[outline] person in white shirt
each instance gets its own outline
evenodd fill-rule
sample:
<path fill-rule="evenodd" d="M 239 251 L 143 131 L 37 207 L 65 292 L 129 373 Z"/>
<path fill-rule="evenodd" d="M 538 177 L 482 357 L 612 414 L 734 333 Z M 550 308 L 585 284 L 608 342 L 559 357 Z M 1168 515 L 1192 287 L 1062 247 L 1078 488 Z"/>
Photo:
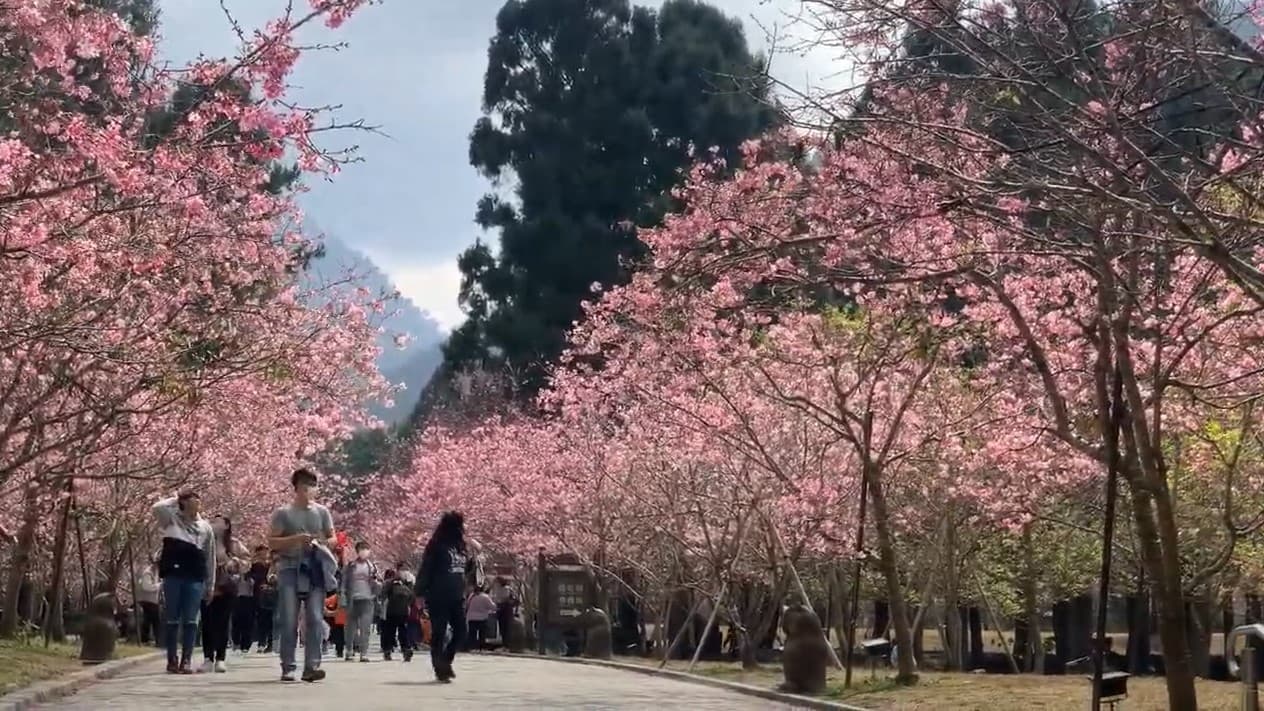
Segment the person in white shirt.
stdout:
<path fill-rule="evenodd" d="M 210 525 L 200 514 L 200 499 L 196 492 L 186 491 L 177 496 L 157 502 L 152 509 L 162 533 L 162 552 L 159 562 L 159 574 L 162 579 L 167 621 L 166 631 L 167 673 L 192 674 L 191 657 L 197 633 L 198 621 L 203 600 L 209 598 L 215 583 L 216 558 L 214 534 Z M 180 656 L 177 662 L 177 641 L 179 645 Z"/>
<path fill-rule="evenodd" d="M 161 646 L 160 617 L 160 599 L 161 583 L 157 571 L 157 559 L 144 567 L 137 579 L 136 586 L 136 597 L 141 609 L 140 636 L 142 644 L 155 644 Z"/>
<path fill-rule="evenodd" d="M 474 592 L 467 601 L 466 616 L 468 628 L 467 642 L 471 648 L 484 649 L 486 644 L 487 621 L 496 610 L 496 606 L 491 597 L 482 586 L 476 586 Z"/>
<path fill-rule="evenodd" d="M 516 600 L 514 592 L 507 578 L 503 576 L 496 576 L 493 582 L 490 594 L 496 606 L 495 614 L 497 621 L 498 635 L 503 645 L 507 646 L 509 641 L 507 636 L 515 614 Z"/>

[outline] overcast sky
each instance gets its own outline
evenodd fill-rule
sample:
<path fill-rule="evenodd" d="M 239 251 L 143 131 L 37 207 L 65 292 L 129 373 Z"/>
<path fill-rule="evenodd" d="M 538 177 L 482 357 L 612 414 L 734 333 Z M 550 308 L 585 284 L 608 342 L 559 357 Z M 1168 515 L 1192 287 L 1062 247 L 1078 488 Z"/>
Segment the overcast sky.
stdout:
<path fill-rule="evenodd" d="M 467 136 L 478 116 L 487 45 L 494 30 L 494 17 L 504 0 L 388 0 L 360 11 L 336 33 L 319 28 L 303 40 L 347 42 L 346 49 L 308 53 L 298 64 L 291 95 L 306 105 L 342 104 L 338 116 L 347 120 L 363 118 L 389 135 L 343 134 L 341 140 L 359 145 L 362 162 L 347 167 L 332 182 L 315 184 L 302 201 L 311 222 L 366 254 L 393 279 L 400 290 L 449 329 L 463 319 L 456 301 L 459 277 L 455 262 L 459 253 L 481 236 L 494 243 L 495 235 L 483 235 L 473 220 L 476 201 L 489 187 L 467 162 Z M 234 53 L 238 42 L 217 0 L 161 0 L 161 46 L 163 55 L 180 64 L 200 55 L 223 56 Z M 712 0 L 712 4 L 742 21 L 752 48 L 766 48 L 766 29 L 778 28 L 780 48 L 802 43 L 808 28 L 791 20 L 800 13 L 799 0 Z M 827 49 L 808 52 L 780 52 L 773 57 L 773 75 L 798 88 L 846 84 L 845 63 Z M 224 0 L 227 7 L 245 28 L 258 27 L 285 8 L 285 0 Z"/>

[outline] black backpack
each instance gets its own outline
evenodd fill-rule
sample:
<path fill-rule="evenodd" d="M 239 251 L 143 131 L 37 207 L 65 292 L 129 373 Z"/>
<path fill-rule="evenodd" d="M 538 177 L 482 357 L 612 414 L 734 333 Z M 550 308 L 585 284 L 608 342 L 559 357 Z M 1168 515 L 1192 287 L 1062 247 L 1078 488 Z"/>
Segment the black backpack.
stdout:
<path fill-rule="evenodd" d="M 391 584 L 387 594 L 386 615 L 390 617 L 406 617 L 413 598 L 413 591 L 410 585 L 397 578 Z"/>

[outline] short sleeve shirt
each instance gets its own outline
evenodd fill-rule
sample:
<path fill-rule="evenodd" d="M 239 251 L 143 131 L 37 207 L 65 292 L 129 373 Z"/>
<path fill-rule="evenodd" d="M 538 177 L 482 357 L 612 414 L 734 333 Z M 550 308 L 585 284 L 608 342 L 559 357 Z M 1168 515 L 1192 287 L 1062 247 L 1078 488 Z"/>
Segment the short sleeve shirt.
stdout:
<path fill-rule="evenodd" d="M 305 533 L 320 539 L 333 537 L 333 521 L 329 510 L 323 505 L 313 503 L 304 508 L 300 508 L 290 505 L 277 509 L 271 517 L 271 529 L 278 531 L 280 536 L 290 536 Z M 304 554 L 302 550 L 279 551 L 277 565 L 279 570 L 296 569 L 300 566 Z"/>

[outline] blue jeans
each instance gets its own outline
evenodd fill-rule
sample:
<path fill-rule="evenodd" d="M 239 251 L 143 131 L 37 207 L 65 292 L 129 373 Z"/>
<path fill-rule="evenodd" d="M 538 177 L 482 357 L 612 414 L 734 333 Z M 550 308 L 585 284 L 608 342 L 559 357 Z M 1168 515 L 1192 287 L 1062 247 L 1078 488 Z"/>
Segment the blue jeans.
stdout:
<path fill-rule="evenodd" d="M 295 671 L 296 665 L 296 651 L 298 638 L 299 610 L 300 602 L 306 599 L 304 618 L 305 628 L 304 669 L 317 669 L 320 665 L 322 653 L 324 596 L 319 592 L 309 593 L 310 583 L 305 579 L 301 579 L 297 569 L 282 569 L 277 574 L 277 613 L 280 661 L 283 672 Z"/>
<path fill-rule="evenodd" d="M 181 660 L 190 660 L 195 642 L 199 618 L 205 587 L 204 581 L 177 577 L 167 577 L 162 580 L 163 593 L 165 600 L 166 622 L 167 629 L 165 637 L 168 661 L 173 663 L 177 658 L 177 643 L 180 643 Z"/>

